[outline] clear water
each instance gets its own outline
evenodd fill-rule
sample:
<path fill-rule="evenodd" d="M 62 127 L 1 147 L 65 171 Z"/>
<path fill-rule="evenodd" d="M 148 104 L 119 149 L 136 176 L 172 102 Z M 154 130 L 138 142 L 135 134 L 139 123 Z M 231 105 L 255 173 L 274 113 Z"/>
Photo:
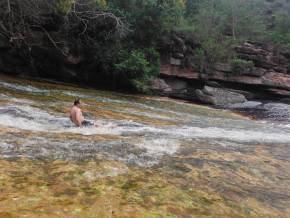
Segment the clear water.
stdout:
<path fill-rule="evenodd" d="M 219 110 L 158 97 L 124 95 L 117 93 L 99 91 L 69 86 L 23 80 L 0 76 L 0 169 L 0 187 L 4 194 L 0 199 L 0 215 L 8 217 L 20 216 L 37 217 L 97 217 L 141 217 L 290 217 L 290 123 L 252 120 L 225 110 Z M 103 127 L 78 128 L 72 125 L 68 118 L 68 112 L 75 97 L 82 98 L 84 115 L 88 118 L 103 123 Z M 267 107 L 287 113 L 282 106 L 268 104 Z M 51 205 L 55 205 L 56 209 L 50 210 Z"/>

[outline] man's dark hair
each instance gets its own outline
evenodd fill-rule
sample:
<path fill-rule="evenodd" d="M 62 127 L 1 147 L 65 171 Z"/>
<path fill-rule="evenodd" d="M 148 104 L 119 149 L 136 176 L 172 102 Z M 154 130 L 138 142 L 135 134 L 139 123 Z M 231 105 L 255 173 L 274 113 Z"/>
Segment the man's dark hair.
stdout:
<path fill-rule="evenodd" d="M 74 102 L 74 105 L 76 105 L 80 104 L 80 99 L 78 98 L 76 98 Z"/>

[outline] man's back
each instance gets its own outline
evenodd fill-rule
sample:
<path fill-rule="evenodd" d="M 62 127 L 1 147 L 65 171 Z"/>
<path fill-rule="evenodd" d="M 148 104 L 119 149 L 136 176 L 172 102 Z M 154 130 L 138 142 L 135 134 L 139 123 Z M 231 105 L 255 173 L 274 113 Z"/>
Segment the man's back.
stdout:
<path fill-rule="evenodd" d="M 80 108 L 74 105 L 71 109 L 70 112 L 70 118 L 72 122 L 78 126 L 81 126 L 83 121 L 84 121 L 84 116 L 83 118 L 82 112 Z"/>

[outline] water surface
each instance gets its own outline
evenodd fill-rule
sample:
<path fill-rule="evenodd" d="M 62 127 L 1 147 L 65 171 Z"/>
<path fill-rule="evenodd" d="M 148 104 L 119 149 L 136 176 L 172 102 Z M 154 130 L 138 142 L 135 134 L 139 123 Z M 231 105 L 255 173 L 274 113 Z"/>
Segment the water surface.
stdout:
<path fill-rule="evenodd" d="M 0 75 L 0 217 L 225 217 L 290 217 L 290 123 L 266 121 L 255 121 L 224 110 L 219 110 L 158 97 L 137 96 L 79 88 L 73 86 L 24 80 Z M 72 125 L 68 118 L 68 111 L 75 97 L 80 97 L 84 103 L 83 109 L 87 118 L 101 122 L 106 125 L 101 128 L 78 128 Z"/>

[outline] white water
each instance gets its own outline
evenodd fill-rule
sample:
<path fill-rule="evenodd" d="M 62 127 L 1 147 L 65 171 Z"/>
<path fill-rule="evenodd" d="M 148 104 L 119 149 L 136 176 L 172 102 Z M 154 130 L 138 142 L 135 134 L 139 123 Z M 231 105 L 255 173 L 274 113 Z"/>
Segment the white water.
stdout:
<path fill-rule="evenodd" d="M 37 102 L 32 99 L 28 100 L 17 97 L 8 92 L 0 94 L 0 100 L 9 100 L 9 103 L 0 105 L 0 126 L 39 133 L 43 133 L 43 137 L 25 139 L 17 138 L 23 141 L 17 152 L 13 150 L 14 137 L 8 136 L 0 141 L 0 152 L 7 155 L 46 156 L 53 156 L 53 158 L 73 158 L 101 153 L 107 157 L 141 165 L 149 165 L 156 164 L 162 156 L 170 156 L 181 151 L 184 145 L 197 144 L 201 141 L 216 146 L 238 146 L 252 144 L 266 143 L 274 146 L 278 144 L 290 144 L 290 131 L 289 124 L 282 124 L 265 121 L 254 121 L 230 115 L 230 112 L 220 111 L 199 106 L 151 99 L 149 102 L 143 99 L 136 101 L 127 96 L 118 98 L 95 94 L 87 94 L 80 91 L 63 91 L 62 95 L 82 97 L 84 102 L 88 99 L 98 102 L 106 102 L 102 109 L 127 115 L 133 118 L 137 116 L 163 121 L 177 121 L 175 125 L 156 125 L 125 119 L 100 119 L 105 125 L 99 128 L 78 128 L 72 125 L 68 118 L 68 114 L 57 113 L 50 110 L 43 109 L 45 103 Z M 73 133 L 86 136 L 99 135 L 112 135 L 124 137 L 118 140 L 100 142 L 96 141 L 80 141 L 76 139 L 63 141 L 51 138 L 45 134 L 60 134 L 63 133 Z M 13 84 L 0 81 L 0 85 L 8 90 L 16 90 L 20 92 L 56 94 L 55 90 L 52 92 L 35 87 Z M 284 107 L 269 105 L 265 106 L 284 111 Z M 47 102 L 47 104 L 54 104 L 57 102 Z M 108 127 L 115 124 L 114 128 Z M 259 105 L 255 103 L 249 106 Z M 109 104 L 115 104 L 114 108 Z M 122 106 L 118 108 L 116 104 Z"/>
<path fill-rule="evenodd" d="M 241 142 L 256 142 L 279 143 L 290 143 L 290 130 L 288 130 L 287 126 L 275 125 L 270 123 L 239 120 L 232 121 L 237 125 L 235 129 L 230 125 L 226 129 L 227 122 L 225 119 L 223 124 L 219 118 L 211 118 L 211 122 L 205 118 L 203 123 L 201 123 L 203 118 L 199 117 L 195 122 L 200 126 L 191 126 L 185 125 L 170 127 L 162 127 L 152 126 L 125 120 L 113 122 L 109 121 L 102 121 L 105 123 L 104 127 L 94 128 L 95 127 L 85 128 L 79 128 L 72 125 L 68 118 L 63 116 L 54 115 L 34 107 L 26 105 L 8 105 L 0 107 L 0 125 L 19 129 L 43 132 L 62 133 L 76 133 L 85 135 L 104 134 L 109 134 L 118 135 L 134 133 L 158 133 L 171 138 L 178 138 L 182 137 L 191 139 L 196 138 L 222 139 Z M 113 128 L 109 127 L 110 123 L 117 126 Z M 109 124 L 108 128 L 105 124 Z M 210 123 L 213 126 L 209 127 Z"/>

